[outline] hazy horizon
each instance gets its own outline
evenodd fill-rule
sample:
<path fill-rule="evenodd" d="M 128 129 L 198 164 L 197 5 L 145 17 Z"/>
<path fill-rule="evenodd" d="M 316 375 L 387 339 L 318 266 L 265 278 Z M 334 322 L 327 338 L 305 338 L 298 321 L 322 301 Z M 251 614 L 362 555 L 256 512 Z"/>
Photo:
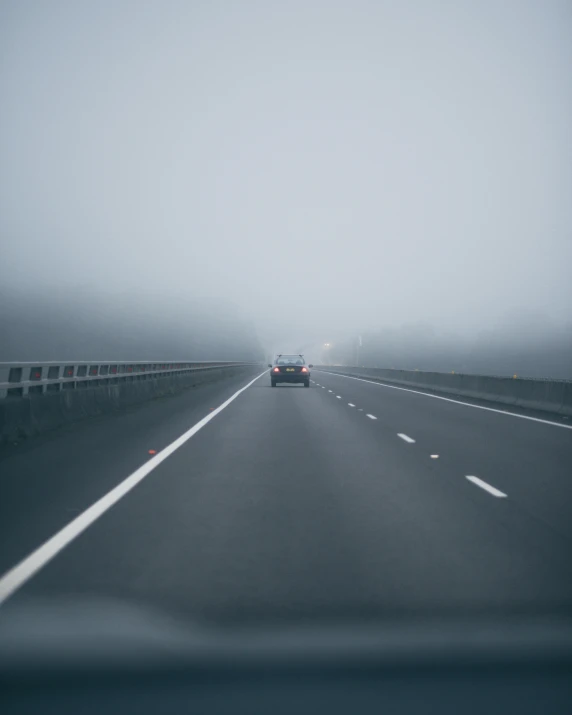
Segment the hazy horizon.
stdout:
<path fill-rule="evenodd" d="M 572 83 L 572 6 L 567 1 L 525 2 L 259 2 L 238 3 L 101 1 L 4 2 L 0 4 L 0 278 L 5 303 L 15 294 L 93 296 L 113 314 L 111 297 L 122 293 L 126 304 L 187 305 L 196 317 L 210 306 L 227 312 L 264 351 L 285 350 L 418 324 L 470 341 L 491 328 L 508 333 L 514 317 L 530 330 L 530 346 L 542 341 L 544 323 L 565 339 L 572 326 Z"/>

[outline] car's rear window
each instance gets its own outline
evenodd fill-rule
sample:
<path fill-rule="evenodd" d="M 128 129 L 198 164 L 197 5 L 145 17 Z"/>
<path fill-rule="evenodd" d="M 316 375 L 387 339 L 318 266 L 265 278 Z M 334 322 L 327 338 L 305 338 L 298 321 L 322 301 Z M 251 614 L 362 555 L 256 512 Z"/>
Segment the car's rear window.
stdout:
<path fill-rule="evenodd" d="M 300 356 L 280 356 L 276 361 L 276 365 L 304 365 L 304 359 Z"/>

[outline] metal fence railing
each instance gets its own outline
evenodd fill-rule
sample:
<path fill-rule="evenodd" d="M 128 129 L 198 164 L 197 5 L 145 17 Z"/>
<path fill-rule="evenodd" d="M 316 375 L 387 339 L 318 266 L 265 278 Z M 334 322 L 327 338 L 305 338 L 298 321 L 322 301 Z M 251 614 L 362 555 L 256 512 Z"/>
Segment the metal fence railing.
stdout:
<path fill-rule="evenodd" d="M 99 361 L 85 362 L 61 361 L 59 362 L 26 362 L 0 363 L 0 399 L 11 397 L 15 398 L 67 390 L 84 389 L 101 385 L 115 384 L 160 378 L 165 376 L 203 370 L 215 370 L 227 367 L 254 365 L 254 362 L 230 362 L 222 361 L 200 362 L 178 361 L 173 362 L 157 361 L 153 362 L 133 361 L 129 362 L 113 361 Z"/>

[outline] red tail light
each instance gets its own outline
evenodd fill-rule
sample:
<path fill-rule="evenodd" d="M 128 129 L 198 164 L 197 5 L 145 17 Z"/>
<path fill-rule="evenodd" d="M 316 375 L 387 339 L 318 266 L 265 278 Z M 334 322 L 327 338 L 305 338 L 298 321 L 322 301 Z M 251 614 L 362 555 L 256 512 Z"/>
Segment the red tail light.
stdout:
<path fill-rule="evenodd" d="M 278 373 L 276 372 L 280 372 L 279 368 L 277 367 L 276 366 L 273 370 L 273 372 Z"/>
<path fill-rule="evenodd" d="M 302 367 L 301 372 L 308 372 L 308 369 L 306 367 Z"/>

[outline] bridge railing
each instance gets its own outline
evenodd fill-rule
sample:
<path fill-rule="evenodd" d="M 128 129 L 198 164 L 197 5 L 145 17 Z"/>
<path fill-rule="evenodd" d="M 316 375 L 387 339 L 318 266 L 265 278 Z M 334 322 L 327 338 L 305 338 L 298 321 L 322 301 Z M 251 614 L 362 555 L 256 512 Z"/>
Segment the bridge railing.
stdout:
<path fill-rule="evenodd" d="M 22 397 L 69 390 L 77 390 L 112 384 L 126 383 L 154 379 L 171 375 L 253 364 L 248 362 L 204 361 L 86 361 L 67 361 L 41 362 L 0 362 L 0 399 Z"/>

